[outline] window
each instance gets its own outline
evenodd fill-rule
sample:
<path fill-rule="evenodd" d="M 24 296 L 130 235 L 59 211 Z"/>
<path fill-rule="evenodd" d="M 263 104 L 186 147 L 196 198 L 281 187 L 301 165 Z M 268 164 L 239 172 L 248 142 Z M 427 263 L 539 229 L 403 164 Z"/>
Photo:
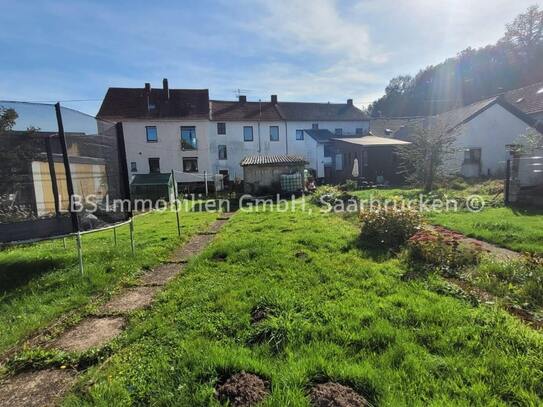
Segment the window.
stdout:
<path fill-rule="evenodd" d="M 150 158 L 148 159 L 149 167 L 149 173 L 160 173 L 160 159 L 158 158 Z"/>
<path fill-rule="evenodd" d="M 332 146 L 328 144 L 325 144 L 324 147 L 324 157 L 332 157 Z"/>
<path fill-rule="evenodd" d="M 313 123 L 312 125 L 312 129 L 318 129 L 319 127 L 318 123 Z"/>
<path fill-rule="evenodd" d="M 225 145 L 218 145 L 218 159 L 221 160 L 226 160 L 227 158 L 227 146 Z"/>
<path fill-rule="evenodd" d="M 279 127 L 277 126 L 270 126 L 270 141 L 279 141 Z"/>
<path fill-rule="evenodd" d="M 131 172 L 137 172 L 137 164 L 138 163 L 134 162 L 129 163 L 132 165 L 130 165 L 131 167 Z"/>
<path fill-rule="evenodd" d="M 154 126 L 146 126 L 146 134 L 147 142 L 156 142 L 158 141 L 157 128 Z"/>
<path fill-rule="evenodd" d="M 181 150 L 193 150 L 197 149 L 196 131 L 194 126 L 181 126 Z"/>
<path fill-rule="evenodd" d="M 364 129 L 362 128 L 356 128 L 355 132 L 357 135 L 361 135 L 364 134 Z"/>
<path fill-rule="evenodd" d="M 337 136 L 341 136 L 342 134 L 342 128 L 336 128 L 335 131 L 335 135 Z"/>
<path fill-rule="evenodd" d="M 341 154 L 336 154 L 335 165 L 335 169 L 338 171 L 342 171 L 343 169 L 343 155 Z"/>
<path fill-rule="evenodd" d="M 253 127 L 251 126 L 244 126 L 243 129 L 243 137 L 245 142 L 253 141 Z"/>
<path fill-rule="evenodd" d="M 226 135 L 226 123 L 217 123 L 217 134 L 220 135 Z"/>
<path fill-rule="evenodd" d="M 303 130 L 296 130 L 296 140 L 304 140 L 304 134 Z"/>
<path fill-rule="evenodd" d="M 184 157 L 183 160 L 183 172 L 198 172 L 198 162 L 197 158 L 192 158 Z"/>
<path fill-rule="evenodd" d="M 469 148 L 464 151 L 464 162 L 469 163 L 480 163 L 481 159 L 481 148 Z"/>

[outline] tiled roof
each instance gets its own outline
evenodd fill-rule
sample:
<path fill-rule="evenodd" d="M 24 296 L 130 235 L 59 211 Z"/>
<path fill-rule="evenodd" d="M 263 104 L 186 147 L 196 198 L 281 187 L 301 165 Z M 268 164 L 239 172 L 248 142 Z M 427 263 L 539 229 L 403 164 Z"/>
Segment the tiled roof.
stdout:
<path fill-rule="evenodd" d="M 163 88 L 151 89 L 149 99 L 149 103 L 155 107 L 149 111 L 148 109 L 146 92 L 144 88 L 109 88 L 105 96 L 97 116 L 101 118 L 172 118 L 195 119 L 209 119 L 209 95 L 207 89 L 170 89 L 170 95 L 169 100 L 166 100 Z"/>
<path fill-rule="evenodd" d="M 396 133 L 407 126 L 411 125 L 415 123 L 419 123 L 421 119 L 420 117 L 409 117 L 405 118 L 371 118 L 370 123 L 369 130 L 372 136 L 382 137 L 395 136 Z"/>
<path fill-rule="evenodd" d="M 280 102 L 276 105 L 281 115 L 285 120 L 298 121 L 348 121 L 369 120 L 365 113 L 351 104 L 345 103 L 341 104 L 333 103 L 316 103 L 294 102 Z"/>
<path fill-rule="evenodd" d="M 380 137 L 372 136 L 362 136 L 364 137 L 352 138 L 334 138 L 333 141 L 337 141 L 342 142 L 364 146 L 385 146 L 404 145 L 411 144 L 408 142 L 396 139 Z"/>
<path fill-rule="evenodd" d="M 504 97 L 506 101 L 526 114 L 533 114 L 543 112 L 543 82 L 539 82 L 525 87 L 509 91 L 504 94 Z"/>
<path fill-rule="evenodd" d="M 307 162 L 303 156 L 293 155 L 254 155 L 245 157 L 240 163 L 241 166 L 256 165 L 273 165 L 296 164 L 306 164 Z"/>
<path fill-rule="evenodd" d="M 250 102 L 224 101 L 210 100 L 211 112 L 211 119 L 217 121 L 240 121 L 251 120 L 255 121 L 259 120 L 270 121 L 281 121 L 282 119 L 275 105 L 269 102 Z"/>

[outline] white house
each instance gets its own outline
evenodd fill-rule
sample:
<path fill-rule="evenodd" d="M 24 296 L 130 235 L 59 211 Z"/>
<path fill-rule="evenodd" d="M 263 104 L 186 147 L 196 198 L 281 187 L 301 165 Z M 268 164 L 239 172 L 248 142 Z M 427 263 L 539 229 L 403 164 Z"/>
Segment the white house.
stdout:
<path fill-rule="evenodd" d="M 244 157 L 255 155 L 301 155 L 308 161 L 308 168 L 312 169 L 318 178 L 324 178 L 329 174 L 325 169 L 333 164 L 324 146 L 331 137 L 338 137 L 368 134 L 369 120 L 363 112 L 354 106 L 351 98 L 344 104 L 293 102 L 279 102 L 276 94 L 272 95 L 269 101 L 248 102 L 245 96 L 240 96 L 238 101 L 210 101 L 211 111 L 210 155 L 216 159 L 213 170 L 231 177 L 242 178 L 241 168 L 239 164 Z M 326 138 L 314 136 L 320 131 L 326 133 Z"/>
<path fill-rule="evenodd" d="M 181 183 L 202 182 L 204 178 L 204 171 L 209 171 L 211 166 L 209 152 L 209 98 L 207 89 L 193 90 L 169 89 L 167 79 L 164 79 L 162 89 L 154 89 L 147 83 L 144 88 L 109 88 L 97 116 L 110 121 L 122 122 L 125 141 L 128 170 L 130 174 L 167 173 L 174 170 L 176 181 Z"/>
<path fill-rule="evenodd" d="M 308 130 L 328 130 L 328 139 L 345 135 L 365 135 L 369 128 L 369 121 L 363 112 L 354 106 L 351 98 L 345 103 L 323 103 L 279 102 L 276 95 L 272 95 L 269 101 L 248 101 L 243 95 L 236 101 L 209 100 L 208 90 L 169 89 L 167 79 L 163 79 L 163 89 L 152 89 L 148 83 L 144 88 L 109 88 L 97 117 L 104 119 L 122 122 L 123 126 L 129 172 L 133 174 L 174 171 L 177 183 L 203 182 L 205 172 L 209 175 L 220 173 L 231 180 L 244 178 L 240 163 L 246 156 L 261 155 L 301 155 L 309 162 L 308 166 L 321 179 L 328 174 L 325 168 L 333 164 L 325 149 L 326 141 L 313 136 Z"/>
<path fill-rule="evenodd" d="M 525 113 L 507 101 L 505 94 L 473 103 L 469 105 L 426 118 L 418 118 L 399 128 L 394 133 L 394 137 L 409 140 L 411 131 L 418 126 L 423 126 L 429 129 L 441 127 L 452 133 L 455 137 L 453 145 L 453 154 L 447 159 L 446 170 L 452 174 L 458 173 L 466 177 L 472 177 L 487 176 L 500 177 L 504 175 L 510 146 L 521 144 L 523 135 L 529 132 L 536 132 L 543 133 L 543 123 L 535 118 Z"/>

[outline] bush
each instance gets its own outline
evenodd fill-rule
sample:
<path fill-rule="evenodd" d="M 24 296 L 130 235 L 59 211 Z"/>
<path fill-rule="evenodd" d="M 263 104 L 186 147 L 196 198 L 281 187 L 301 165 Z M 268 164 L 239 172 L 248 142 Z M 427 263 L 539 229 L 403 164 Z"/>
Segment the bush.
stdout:
<path fill-rule="evenodd" d="M 363 243 L 375 246 L 383 246 L 389 248 L 396 248 L 405 243 L 409 238 L 415 234 L 422 224 L 422 219 L 419 213 L 411 209 L 388 207 L 381 207 L 381 208 L 362 211 L 359 216 L 361 223 L 361 231 L 360 238 Z"/>
<path fill-rule="evenodd" d="M 345 185 L 344 183 L 341 188 L 342 188 L 343 191 L 354 191 L 358 189 L 358 181 L 349 179 L 345 181 Z"/>
<path fill-rule="evenodd" d="M 353 196 L 335 186 L 327 185 L 323 185 L 316 188 L 311 198 L 311 201 L 316 204 L 321 206 L 327 204 L 333 205 L 339 201 L 344 202 L 354 197 Z"/>
<path fill-rule="evenodd" d="M 418 264 L 423 263 L 438 269 L 440 272 L 451 275 L 455 274 L 460 270 L 464 268 L 478 263 L 483 251 L 481 247 L 475 244 L 468 244 L 461 241 L 461 236 L 454 233 L 441 233 L 434 230 L 425 229 L 418 232 L 409 238 L 407 249 L 407 256 L 410 263 Z"/>

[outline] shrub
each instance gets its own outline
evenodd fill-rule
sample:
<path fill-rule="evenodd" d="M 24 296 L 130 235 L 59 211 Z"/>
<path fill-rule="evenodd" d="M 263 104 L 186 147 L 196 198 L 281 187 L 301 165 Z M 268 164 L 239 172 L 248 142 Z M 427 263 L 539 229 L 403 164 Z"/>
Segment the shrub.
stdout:
<path fill-rule="evenodd" d="M 341 188 L 345 191 L 353 191 L 357 190 L 358 186 L 358 182 L 355 180 L 347 179 Z"/>
<path fill-rule="evenodd" d="M 415 234 L 422 224 L 422 219 L 419 213 L 410 209 L 390 207 L 379 207 L 381 208 L 361 211 L 359 217 L 361 224 L 361 231 L 360 238 L 363 243 L 376 246 L 384 246 L 390 248 L 396 248 L 405 243 L 411 236 Z"/>
<path fill-rule="evenodd" d="M 327 204 L 333 205 L 340 201 L 344 202 L 354 197 L 353 196 L 335 186 L 327 185 L 323 185 L 316 188 L 312 196 L 311 201 L 316 204 L 321 206 Z"/>
<path fill-rule="evenodd" d="M 462 243 L 461 236 L 455 233 L 439 232 L 435 230 L 423 229 L 418 232 L 409 238 L 407 249 L 407 256 L 409 262 L 417 264 L 423 263 L 436 268 L 441 272 L 447 274 L 456 274 L 459 270 L 471 265 L 478 264 L 483 250 L 479 245 L 475 244 Z"/>

